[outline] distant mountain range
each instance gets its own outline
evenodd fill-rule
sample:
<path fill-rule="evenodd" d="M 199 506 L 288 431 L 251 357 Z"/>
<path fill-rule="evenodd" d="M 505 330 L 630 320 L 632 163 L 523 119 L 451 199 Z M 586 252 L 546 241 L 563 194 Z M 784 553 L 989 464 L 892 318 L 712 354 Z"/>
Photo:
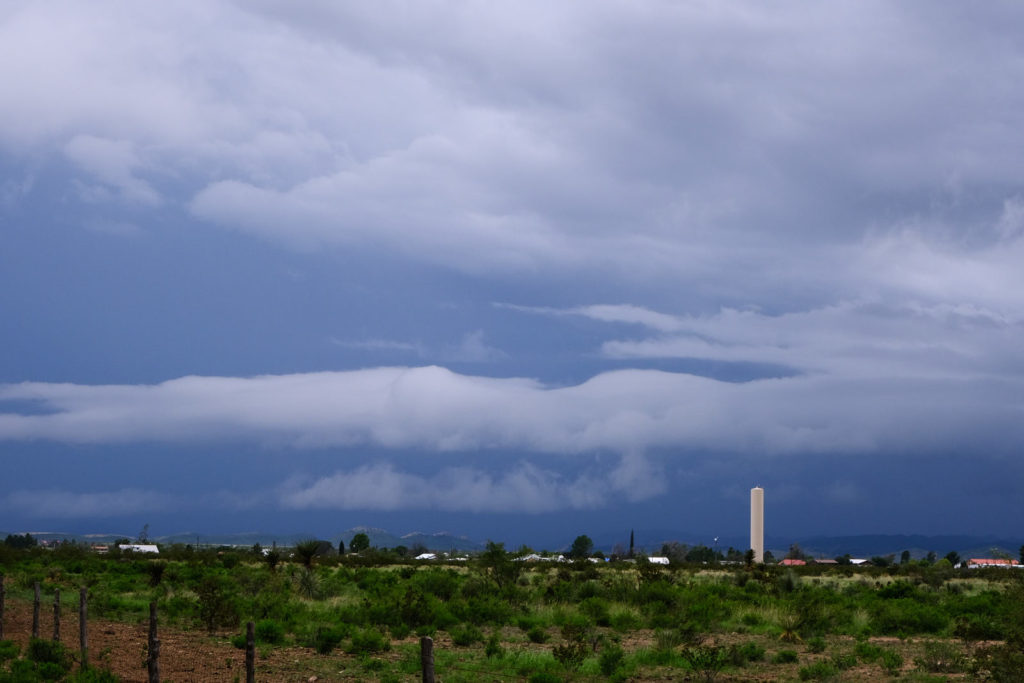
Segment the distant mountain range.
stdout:
<path fill-rule="evenodd" d="M 963 557 L 990 557 L 1002 555 L 1018 558 L 1024 538 L 1016 539 L 966 535 L 853 535 L 849 536 L 819 536 L 795 538 L 766 537 L 766 547 L 777 557 L 784 556 L 793 542 L 798 543 L 805 554 L 811 557 L 830 558 L 848 554 L 853 557 L 898 556 L 906 549 L 914 559 L 925 557 L 931 551 L 942 557 L 953 550 Z M 400 535 L 384 529 L 358 526 L 326 539 L 336 544 L 340 537 L 348 548 L 355 534 L 366 533 L 372 547 L 389 548 L 404 546 L 410 549 L 420 547 L 435 551 L 453 551 L 472 552 L 484 550 L 485 542 L 446 532 L 428 533 L 416 531 Z M 282 534 L 251 532 L 228 534 L 185 533 L 150 537 L 151 541 L 166 544 L 178 543 L 205 546 L 227 546 L 249 547 L 255 544 L 289 546 L 316 536 L 302 533 Z M 701 544 L 724 551 L 730 547 L 745 551 L 750 540 L 745 537 L 708 537 L 704 534 L 682 533 L 664 529 L 635 529 L 636 549 L 653 555 L 659 553 L 664 543 L 677 542 L 693 546 Z M 81 534 L 41 531 L 29 531 L 38 540 L 72 540 L 91 543 L 108 543 L 131 535 L 109 533 Z M 595 548 L 609 553 L 618 545 L 628 549 L 629 534 L 608 533 L 593 536 Z M 556 551 L 566 551 L 571 541 L 561 547 L 535 548 Z M 25 532 L 0 532 L 0 539 L 11 533 Z"/>

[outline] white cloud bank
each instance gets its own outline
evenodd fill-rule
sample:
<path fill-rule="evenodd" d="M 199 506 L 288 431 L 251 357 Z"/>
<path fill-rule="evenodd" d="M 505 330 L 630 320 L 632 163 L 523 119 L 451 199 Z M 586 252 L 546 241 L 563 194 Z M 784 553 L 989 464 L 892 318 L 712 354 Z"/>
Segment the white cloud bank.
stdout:
<path fill-rule="evenodd" d="M 188 377 L 148 386 L 95 386 L 37 383 L 10 384 L 0 387 L 0 400 L 35 401 L 43 414 L 0 413 L 0 439 L 101 443 L 155 440 L 166 441 L 257 440 L 311 447 L 370 445 L 379 447 L 479 453 L 501 448 L 537 453 L 567 454 L 609 451 L 625 454 L 654 449 L 705 449 L 753 454 L 770 453 L 913 451 L 992 442 L 1008 444 L 1024 433 L 1022 402 L 1024 386 L 1019 377 L 895 376 L 879 373 L 837 375 L 815 374 L 732 383 L 691 375 L 647 370 L 606 372 L 576 386 L 548 386 L 528 379 L 498 379 L 457 374 L 439 367 L 377 369 L 246 378 Z"/>

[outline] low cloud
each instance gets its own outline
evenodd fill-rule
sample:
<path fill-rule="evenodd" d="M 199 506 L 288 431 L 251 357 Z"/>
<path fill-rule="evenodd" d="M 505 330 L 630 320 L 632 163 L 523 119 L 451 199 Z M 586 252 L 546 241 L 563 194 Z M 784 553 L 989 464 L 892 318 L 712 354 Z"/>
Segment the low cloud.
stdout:
<path fill-rule="evenodd" d="M 94 518 L 113 517 L 168 510 L 177 508 L 177 501 L 171 496 L 156 491 L 133 488 L 126 488 L 104 492 L 73 492 L 59 489 L 25 490 L 12 492 L 3 499 L 3 508 L 22 516 L 36 518 Z"/>
<path fill-rule="evenodd" d="M 239 378 L 189 377 L 143 386 L 29 383 L 0 385 L 0 400 L 27 401 L 39 409 L 34 414 L 11 412 L 0 414 L 0 440 L 50 440 L 77 443 L 115 443 L 149 440 L 176 442 L 242 440 L 303 447 L 370 445 L 385 448 L 474 453 L 476 458 L 493 449 L 518 449 L 525 452 L 563 454 L 596 452 L 640 453 L 653 448 L 717 450 L 749 454 L 827 452 L 921 451 L 965 445 L 1006 447 L 1024 435 L 1024 423 L 1020 419 L 1024 383 L 1019 376 L 943 374 L 817 373 L 733 383 L 693 375 L 650 370 L 627 370 L 603 373 L 575 386 L 554 386 L 523 378 L 502 379 L 460 374 L 435 366 Z"/>
<path fill-rule="evenodd" d="M 307 483 L 292 482 L 284 487 L 280 499 L 282 507 L 298 509 L 385 510 L 389 511 L 419 509 L 452 512 L 483 512 L 544 513 L 562 510 L 592 509 L 606 506 L 612 498 L 639 502 L 662 494 L 666 489 L 665 479 L 645 458 L 633 455 L 623 459 L 619 466 L 606 473 L 586 473 L 572 479 L 524 462 L 509 470 L 496 473 L 465 467 L 451 467 L 427 476 L 398 471 L 392 464 L 379 464 L 342 472 Z"/>

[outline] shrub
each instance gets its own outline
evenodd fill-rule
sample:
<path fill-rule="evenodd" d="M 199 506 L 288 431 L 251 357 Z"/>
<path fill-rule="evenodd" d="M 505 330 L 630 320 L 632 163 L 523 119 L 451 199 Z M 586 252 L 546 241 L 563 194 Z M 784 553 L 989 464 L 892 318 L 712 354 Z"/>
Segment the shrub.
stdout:
<path fill-rule="evenodd" d="M 709 682 L 713 681 L 728 661 L 728 654 L 724 648 L 713 646 L 698 646 L 685 648 L 681 654 L 683 658 L 693 671 L 701 675 L 704 681 Z"/>
<path fill-rule="evenodd" d="M 940 641 L 924 641 L 923 646 L 923 651 L 921 656 L 915 658 L 914 662 L 916 666 L 930 673 L 959 673 L 965 670 L 965 659 L 961 652 L 951 643 Z"/>
<path fill-rule="evenodd" d="M 285 633 L 284 627 L 276 621 L 272 619 L 263 619 L 255 624 L 255 637 L 257 642 L 267 644 L 279 644 L 284 641 Z"/>
<path fill-rule="evenodd" d="M 599 658 L 599 667 L 602 673 L 606 676 L 612 676 L 622 665 L 624 657 L 624 652 L 620 646 L 613 644 L 603 649 Z"/>
<path fill-rule="evenodd" d="M 728 651 L 730 664 L 736 667 L 742 667 L 751 661 L 762 661 L 765 656 L 765 649 L 756 643 L 752 642 L 748 642 L 741 645 L 731 645 Z"/>
<path fill-rule="evenodd" d="M 882 655 L 883 651 L 881 647 L 866 641 L 861 641 L 856 644 L 854 651 L 855 655 L 865 662 L 873 662 L 879 659 Z"/>
<path fill-rule="evenodd" d="M 486 642 L 485 647 L 485 656 L 490 658 L 503 656 L 504 650 L 501 646 L 501 639 L 498 631 L 496 630 L 491 635 Z"/>
<path fill-rule="evenodd" d="M 800 668 L 798 673 L 800 680 L 804 681 L 815 680 L 827 680 L 836 677 L 840 671 L 832 663 L 826 660 L 821 660 Z"/>
<path fill-rule="evenodd" d="M 384 634 L 374 629 L 362 629 L 355 631 L 352 635 L 351 642 L 348 652 L 351 654 L 362 654 L 388 651 L 390 648 L 390 643 Z"/>
<path fill-rule="evenodd" d="M 539 625 L 534 625 L 528 630 L 526 635 L 531 642 L 539 644 L 547 642 L 550 638 L 550 636 L 546 629 L 545 629 Z"/>
<path fill-rule="evenodd" d="M 567 625 L 562 627 L 562 634 L 565 641 L 561 644 L 553 647 L 552 654 L 565 668 L 574 671 L 579 669 L 587 655 L 586 630 L 577 626 Z"/>
<path fill-rule="evenodd" d="M 345 635 L 344 629 L 337 627 L 321 626 L 316 629 L 313 638 L 313 646 L 317 653 L 322 654 L 329 654 L 341 641 Z"/>
<path fill-rule="evenodd" d="M 800 661 L 797 652 L 792 650 L 780 650 L 773 656 L 772 661 L 773 664 L 777 664 L 794 663 Z"/>
<path fill-rule="evenodd" d="M 9 640 L 0 641 L 0 664 L 10 660 L 16 659 L 20 653 L 20 647 L 16 642 Z"/>
<path fill-rule="evenodd" d="M 467 624 L 455 628 L 450 631 L 453 643 L 458 646 L 469 646 L 475 643 L 483 641 L 483 633 L 475 625 Z"/>
<path fill-rule="evenodd" d="M 881 663 L 883 668 L 890 674 L 895 674 L 902 669 L 904 661 L 902 656 L 897 652 L 893 650 L 883 649 L 881 656 Z"/>
<path fill-rule="evenodd" d="M 812 653 L 819 654 L 825 651 L 827 645 L 823 637 L 815 637 L 810 639 L 806 642 L 807 650 Z"/>

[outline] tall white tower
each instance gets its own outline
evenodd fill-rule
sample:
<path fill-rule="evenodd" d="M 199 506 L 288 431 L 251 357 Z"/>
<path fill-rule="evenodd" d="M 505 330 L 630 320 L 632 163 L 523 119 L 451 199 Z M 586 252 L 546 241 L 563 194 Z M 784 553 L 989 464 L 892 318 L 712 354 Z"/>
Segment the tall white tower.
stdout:
<path fill-rule="evenodd" d="M 764 563 L 764 490 L 760 487 L 755 487 L 751 489 L 750 504 L 750 547 L 754 552 L 754 561 L 758 563 Z"/>

